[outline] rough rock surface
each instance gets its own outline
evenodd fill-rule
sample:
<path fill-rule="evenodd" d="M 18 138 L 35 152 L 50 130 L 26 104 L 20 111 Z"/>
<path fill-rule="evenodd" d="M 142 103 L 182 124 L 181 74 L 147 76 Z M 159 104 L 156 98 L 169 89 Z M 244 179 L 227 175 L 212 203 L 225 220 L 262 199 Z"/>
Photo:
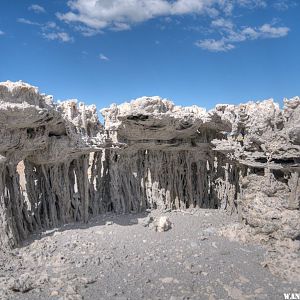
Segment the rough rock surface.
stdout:
<path fill-rule="evenodd" d="M 99 123 L 95 106 L 86 106 L 73 100 L 55 104 L 50 96 L 40 94 L 37 88 L 21 82 L 0 82 L 0 244 L 3 249 L 20 245 L 32 233 L 58 227 L 71 222 L 87 222 L 91 218 L 107 212 L 118 213 L 144 212 L 148 209 L 167 210 L 182 210 L 196 208 L 219 208 L 239 217 L 243 227 L 224 229 L 222 234 L 239 237 L 245 241 L 260 241 L 270 248 L 270 269 L 275 273 L 283 270 L 282 275 L 290 280 L 299 280 L 300 206 L 300 101 L 299 96 L 286 101 L 282 110 L 273 100 L 236 105 L 220 105 L 209 111 L 196 106 L 182 107 L 174 105 L 171 101 L 157 97 L 145 97 L 119 105 L 113 105 L 101 111 L 105 120 L 104 126 Z M 31 282 L 30 277 L 23 277 L 23 282 Z M 19 283 L 13 282 L 14 289 L 18 289 Z"/>

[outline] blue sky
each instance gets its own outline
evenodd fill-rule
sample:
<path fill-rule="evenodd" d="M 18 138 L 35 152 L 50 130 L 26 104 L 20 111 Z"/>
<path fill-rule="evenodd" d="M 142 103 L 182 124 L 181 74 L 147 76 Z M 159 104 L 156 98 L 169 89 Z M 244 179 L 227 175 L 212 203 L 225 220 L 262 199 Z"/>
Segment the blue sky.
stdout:
<path fill-rule="evenodd" d="M 55 99 L 77 98 L 89 104 L 95 103 L 99 109 L 113 102 L 119 103 L 139 97 L 157 95 L 168 98 L 181 105 L 195 104 L 209 108 L 218 103 L 237 103 L 253 100 L 272 98 L 278 101 L 285 97 L 300 95 L 300 1 L 296 0 L 135 0 L 73 0 L 69 1 L 57 0 L 46 1 L 36 0 L 0 0 L 0 81 L 13 80 L 22 80 L 39 87 L 41 92 L 54 95 Z"/>

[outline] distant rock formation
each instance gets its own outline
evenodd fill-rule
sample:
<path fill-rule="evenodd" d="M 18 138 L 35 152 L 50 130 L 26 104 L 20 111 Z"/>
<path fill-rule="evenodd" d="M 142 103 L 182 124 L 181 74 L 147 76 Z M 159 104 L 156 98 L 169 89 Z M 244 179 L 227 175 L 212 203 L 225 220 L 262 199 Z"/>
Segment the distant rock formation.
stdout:
<path fill-rule="evenodd" d="M 217 105 L 215 109 L 208 111 L 196 106 L 187 107 L 175 106 L 171 101 L 157 97 L 143 97 L 128 103 L 113 105 L 101 110 L 105 120 L 104 126 L 99 122 L 95 106 L 86 106 L 73 100 L 55 104 L 50 96 L 39 94 L 37 88 L 21 82 L 0 82 L 0 245 L 15 247 L 31 233 L 75 221 L 87 222 L 90 217 L 109 211 L 118 213 L 143 211 L 147 209 L 183 209 L 191 207 L 217 208 L 238 214 L 252 236 L 259 236 L 271 243 L 286 241 L 298 249 L 300 235 L 300 97 L 285 100 L 283 110 L 272 100 L 236 105 Z M 19 163 L 24 164 L 23 184 L 20 185 L 20 174 L 16 171 Z"/>

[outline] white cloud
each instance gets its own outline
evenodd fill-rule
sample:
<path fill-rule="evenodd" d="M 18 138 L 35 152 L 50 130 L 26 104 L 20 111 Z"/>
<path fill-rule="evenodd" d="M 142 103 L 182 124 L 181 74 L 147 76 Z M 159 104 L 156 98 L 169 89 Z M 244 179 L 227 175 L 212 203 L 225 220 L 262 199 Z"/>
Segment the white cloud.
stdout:
<path fill-rule="evenodd" d="M 5 32 L 1 30 L 0 31 L 0 36 L 5 34 Z"/>
<path fill-rule="evenodd" d="M 206 40 L 201 40 L 195 43 L 197 47 L 199 47 L 205 50 L 207 50 L 213 52 L 225 52 L 231 50 L 235 48 L 235 46 L 229 43 L 222 39 L 218 40 L 212 39 L 204 39 Z"/>
<path fill-rule="evenodd" d="M 222 18 L 217 19 L 213 20 L 211 24 L 213 27 L 217 27 L 229 29 L 232 29 L 234 25 L 233 24 L 231 20 L 226 20 Z"/>
<path fill-rule="evenodd" d="M 108 57 L 101 53 L 99 54 L 99 58 L 100 60 L 109 61 L 110 59 Z"/>
<path fill-rule="evenodd" d="M 46 11 L 42 6 L 35 4 L 33 4 L 29 6 L 28 9 L 34 12 L 39 14 L 40 13 L 45 13 Z"/>
<path fill-rule="evenodd" d="M 167 10 L 168 5 L 166 1 L 162 0 L 155 0 L 151 1 L 141 0 L 122 0 L 96 1 L 75 0 L 68 3 L 70 7 L 71 11 L 64 14 L 58 14 L 59 18 L 67 22 L 79 22 L 96 29 L 103 29 L 109 27 L 115 27 L 115 23 L 123 23 L 128 25 L 134 23 L 145 21 L 159 15 L 163 10 Z"/>
<path fill-rule="evenodd" d="M 270 24 L 265 24 L 260 27 L 256 28 L 250 27 L 245 27 L 242 29 L 229 28 L 229 26 L 221 27 L 221 32 L 223 36 L 222 38 L 218 40 L 212 39 L 208 39 L 200 40 L 196 42 L 196 46 L 209 51 L 218 52 L 222 52 L 231 50 L 235 48 L 234 43 L 237 43 L 249 40 L 263 39 L 274 38 L 278 38 L 283 37 L 287 35 L 290 29 L 287 27 L 275 27 Z"/>
<path fill-rule="evenodd" d="M 261 37 L 264 38 L 278 38 L 283 37 L 287 35 L 290 29 L 287 27 L 273 27 L 269 24 L 265 24 L 259 28 L 259 32 Z"/>
<path fill-rule="evenodd" d="M 213 18 L 219 18 L 219 23 L 222 19 L 220 15 L 230 16 L 236 7 L 240 7 L 250 9 L 259 8 L 263 8 L 267 6 L 267 0 L 171 0 L 83 0 L 70 0 L 67 2 L 69 10 L 64 13 L 60 12 L 56 14 L 59 19 L 68 23 L 75 23 L 83 25 L 85 27 L 100 31 L 107 29 L 118 31 L 124 30 L 128 30 L 138 23 L 144 22 L 155 18 L 162 17 L 170 22 L 173 16 L 196 15 L 204 15 Z M 93 35 L 84 30 L 82 33 L 87 36 Z M 228 22 L 227 26 L 231 26 Z"/>
<path fill-rule="evenodd" d="M 43 26 L 44 29 L 59 29 L 59 27 L 55 22 L 51 21 L 49 22 L 48 22 L 44 25 Z"/>
<path fill-rule="evenodd" d="M 57 14 L 58 18 L 69 23 L 74 22 L 82 23 L 86 26 L 97 29 L 112 28 L 116 30 L 125 30 L 130 29 L 131 25 L 158 17 L 169 17 L 177 15 L 211 13 L 216 13 L 213 6 L 222 4 L 224 0 L 176 0 L 171 2 L 166 0 L 84 0 L 72 0 L 68 2 L 68 4 L 70 11 L 64 14 L 60 13 Z"/>
<path fill-rule="evenodd" d="M 49 32 L 47 33 L 43 33 L 42 35 L 45 39 L 52 40 L 58 40 L 62 42 L 72 42 L 74 40 L 68 33 L 64 32 Z"/>

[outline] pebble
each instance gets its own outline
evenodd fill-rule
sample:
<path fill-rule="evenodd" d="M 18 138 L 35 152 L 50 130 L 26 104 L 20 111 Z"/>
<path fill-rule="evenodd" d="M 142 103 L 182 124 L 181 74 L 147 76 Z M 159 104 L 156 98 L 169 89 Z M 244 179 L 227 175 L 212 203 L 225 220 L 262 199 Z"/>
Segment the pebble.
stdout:
<path fill-rule="evenodd" d="M 54 297 L 52 296 L 58 296 L 59 294 L 59 292 L 55 290 L 51 292 L 50 296 Z"/>
<path fill-rule="evenodd" d="M 196 247 L 199 245 L 195 242 L 191 242 L 191 247 L 195 248 Z"/>
<path fill-rule="evenodd" d="M 174 283 L 179 283 L 179 282 L 178 280 L 171 277 L 167 277 L 163 278 L 158 279 L 163 283 L 169 284 Z"/>

